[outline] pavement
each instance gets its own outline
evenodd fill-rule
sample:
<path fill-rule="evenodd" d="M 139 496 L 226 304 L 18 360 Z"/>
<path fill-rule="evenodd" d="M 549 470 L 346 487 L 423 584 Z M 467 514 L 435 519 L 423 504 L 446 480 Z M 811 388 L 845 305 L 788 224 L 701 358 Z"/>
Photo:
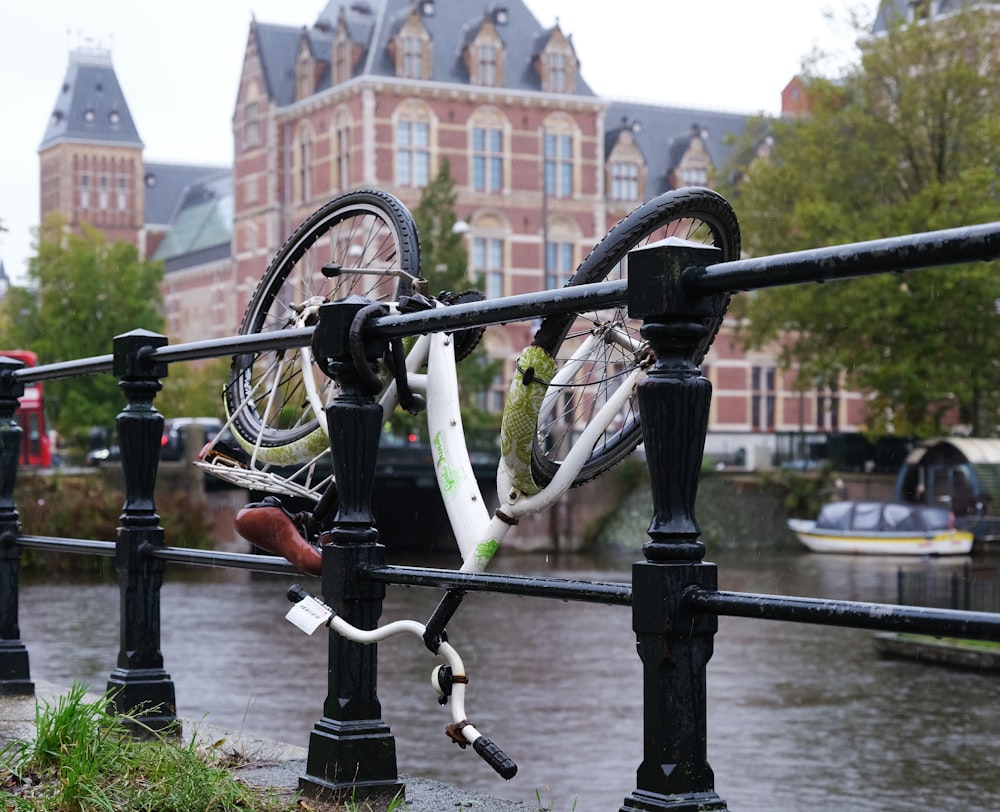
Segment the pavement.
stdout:
<path fill-rule="evenodd" d="M 298 780 L 306 771 L 307 748 L 256 737 L 191 720 L 182 720 L 185 738 L 193 733 L 202 745 L 226 755 L 238 755 L 239 766 L 231 768 L 234 775 L 253 786 L 270 789 L 291 802 L 298 791 Z M 524 803 L 498 799 L 464 790 L 433 780 L 401 775 L 399 780 L 404 784 L 405 804 L 399 812 L 532 812 Z M 51 683 L 35 680 L 35 696 L 13 697 L 0 695 L 0 752 L 12 741 L 33 739 L 36 703 L 54 704 L 69 689 Z M 344 807 L 307 799 L 302 809 L 317 812 L 333 812 Z M 372 812 L 386 807 L 371 801 Z M 358 803 L 357 810 L 361 812 L 369 808 L 367 804 Z"/>

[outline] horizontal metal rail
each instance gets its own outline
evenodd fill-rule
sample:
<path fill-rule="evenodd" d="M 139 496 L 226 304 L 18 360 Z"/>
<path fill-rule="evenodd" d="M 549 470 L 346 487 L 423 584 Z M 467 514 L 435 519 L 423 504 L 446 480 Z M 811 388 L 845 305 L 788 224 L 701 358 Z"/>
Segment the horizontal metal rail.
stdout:
<path fill-rule="evenodd" d="M 752 618 L 885 631 L 905 632 L 1000 642 L 1000 613 L 974 612 L 902 605 L 707 590 L 691 586 L 683 595 L 683 608 L 698 614 Z"/>
<path fill-rule="evenodd" d="M 1000 223 L 985 224 L 834 246 L 716 264 L 701 268 L 688 269 L 684 274 L 685 288 L 692 294 L 730 293 L 812 282 L 824 282 L 892 272 L 901 272 L 931 267 L 1000 259 Z"/>
<path fill-rule="evenodd" d="M 221 552 L 191 548 L 164 547 L 148 549 L 149 557 L 186 565 L 249 570 L 260 572 L 301 576 L 301 572 L 292 564 L 284 558 L 277 556 Z M 17 537 L 16 542 L 24 547 L 55 552 L 114 557 L 116 549 L 115 542 L 29 535 Z"/>
<path fill-rule="evenodd" d="M 930 267 L 1000 259 L 1000 223 L 992 223 L 721 263 L 684 271 L 684 286 L 692 296 L 745 291 L 812 282 L 822 282 Z M 367 328 L 375 337 L 391 338 L 522 321 L 553 315 L 622 306 L 627 302 L 628 280 L 614 280 L 456 305 L 413 313 L 388 315 L 372 319 Z M 300 347 L 310 344 L 314 328 L 308 327 L 169 345 L 139 354 L 145 361 L 168 363 Z M 14 375 L 24 383 L 30 383 L 113 371 L 111 354 L 18 370 Z"/>
<path fill-rule="evenodd" d="M 190 548 L 162 547 L 149 550 L 149 557 L 180 564 L 218 568 L 240 569 L 265 573 L 301 576 L 302 574 L 290 561 L 278 556 L 220 552 Z"/>
<path fill-rule="evenodd" d="M 365 567 L 360 572 L 362 579 L 388 584 L 449 589 L 472 592 L 485 592 L 613 605 L 630 605 L 632 600 L 632 585 L 627 583 L 603 582 L 490 573 L 470 573 L 441 569 L 394 566 Z"/>
<path fill-rule="evenodd" d="M 66 553 L 111 557 L 115 555 L 116 546 L 114 542 L 29 535 L 16 537 L 16 543 L 27 548 Z"/>

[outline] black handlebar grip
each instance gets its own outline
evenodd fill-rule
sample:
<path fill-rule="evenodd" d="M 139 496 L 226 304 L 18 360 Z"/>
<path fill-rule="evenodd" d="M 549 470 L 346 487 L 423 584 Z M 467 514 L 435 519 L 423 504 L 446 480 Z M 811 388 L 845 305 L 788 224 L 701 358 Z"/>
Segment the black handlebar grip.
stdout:
<path fill-rule="evenodd" d="M 481 736 L 473 742 L 473 748 L 504 780 L 511 780 L 517 773 L 517 765 L 495 744 L 485 736 Z"/>

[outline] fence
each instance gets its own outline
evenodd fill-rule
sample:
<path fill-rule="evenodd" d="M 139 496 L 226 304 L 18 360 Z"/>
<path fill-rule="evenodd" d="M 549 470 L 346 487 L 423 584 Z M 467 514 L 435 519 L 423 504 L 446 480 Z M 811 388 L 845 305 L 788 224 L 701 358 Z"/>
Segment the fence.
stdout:
<path fill-rule="evenodd" d="M 963 561 L 960 567 L 942 567 L 900 568 L 897 573 L 897 603 L 961 610 L 970 610 L 995 613 L 1000 611 L 1000 580 L 996 566 L 975 565 L 969 561 Z"/>
<path fill-rule="evenodd" d="M 341 390 L 327 410 L 340 501 L 330 543 L 322 547 L 322 596 L 345 620 L 367 630 L 378 624 L 386 584 L 401 584 L 462 591 L 487 590 L 630 606 L 643 672 L 643 759 L 636 772 L 636 787 L 620 810 L 722 810 L 727 804 L 716 793 L 706 754 L 706 673 L 720 616 L 737 616 L 889 631 L 908 631 L 1000 641 L 1000 616 L 980 612 L 719 591 L 716 565 L 707 562 L 693 508 L 707 426 L 712 387 L 693 363 L 699 346 L 721 318 L 728 293 L 1000 257 L 1000 223 L 714 265 L 717 249 L 661 245 L 630 264 L 630 279 L 372 320 L 364 335 L 371 340 L 535 318 L 545 315 L 628 303 L 632 317 L 644 319 L 643 334 L 655 352 L 656 362 L 640 385 L 639 398 L 654 510 L 642 560 L 634 564 L 631 585 L 455 572 L 385 565 L 385 549 L 376 542 L 370 502 L 381 419 L 355 373 L 346 336 L 358 303 L 348 301 L 324 305 L 316 328 L 169 346 L 165 336 L 139 330 L 116 337 L 111 355 L 25 369 L 18 362 L 0 358 L 0 694 L 33 694 L 27 648 L 18 631 L 18 557 L 22 548 L 37 547 L 113 557 L 120 599 L 119 653 L 107 686 L 115 691 L 111 710 L 135 712 L 144 724 L 161 730 L 175 721 L 175 690 L 160 653 L 160 591 L 169 561 L 293 573 L 289 563 L 273 557 L 217 553 L 166 546 L 154 499 L 162 419 L 152 403 L 170 364 L 257 350 L 312 346 L 314 355 L 330 359 Z M 117 423 L 127 497 L 115 542 L 20 535 L 14 495 L 21 433 L 15 418 L 20 393 L 28 382 L 110 372 L 118 378 L 126 401 Z M 331 632 L 327 699 L 309 740 L 307 764 L 299 786 L 311 795 L 391 796 L 400 790 L 393 739 L 381 717 L 376 683 L 377 647 L 355 644 Z"/>

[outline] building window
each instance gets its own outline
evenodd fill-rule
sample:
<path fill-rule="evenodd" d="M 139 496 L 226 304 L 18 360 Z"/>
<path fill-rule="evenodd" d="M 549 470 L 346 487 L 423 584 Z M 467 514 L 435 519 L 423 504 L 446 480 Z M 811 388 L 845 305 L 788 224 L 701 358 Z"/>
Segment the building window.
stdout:
<path fill-rule="evenodd" d="M 497 48 L 492 44 L 484 44 L 479 46 L 478 51 L 478 76 L 479 84 L 489 86 L 495 86 L 498 84 L 497 77 Z"/>
<path fill-rule="evenodd" d="M 549 53 L 548 60 L 549 85 L 548 90 L 554 93 L 564 93 L 568 91 L 567 72 L 567 64 L 566 53 L 559 51 L 553 51 Z"/>
<path fill-rule="evenodd" d="M 403 35 L 401 39 L 402 51 L 402 58 L 400 66 L 400 75 L 406 78 L 412 78 L 416 79 L 423 78 L 423 38 L 413 35 Z"/>
<path fill-rule="evenodd" d="M 573 135 L 563 134 L 546 133 L 544 137 L 545 177 L 545 190 L 547 195 L 554 197 L 571 197 L 573 193 Z"/>
<path fill-rule="evenodd" d="M 349 186 L 350 172 L 350 128 L 347 122 L 342 121 L 337 126 L 335 138 L 336 142 L 336 157 L 337 179 L 340 190 L 346 191 Z"/>
<path fill-rule="evenodd" d="M 503 135 L 502 130 L 477 127 L 473 129 L 473 185 L 475 190 L 479 192 L 501 192 L 503 185 L 503 159 L 502 155 Z"/>
<path fill-rule="evenodd" d="M 307 201 L 312 197 L 311 180 L 312 148 L 311 139 L 305 134 L 300 142 L 298 152 L 299 199 L 302 203 Z"/>
<path fill-rule="evenodd" d="M 693 167 L 683 167 L 681 175 L 683 185 L 688 186 L 703 186 L 707 184 L 708 180 L 708 171 L 706 167 L 695 166 Z"/>
<path fill-rule="evenodd" d="M 634 201 L 639 199 L 639 165 L 633 162 L 624 162 L 619 161 L 611 163 L 611 199 L 618 201 Z"/>
<path fill-rule="evenodd" d="M 298 60 L 296 68 L 297 76 L 297 99 L 301 99 L 310 95 L 313 91 L 313 82 L 312 77 L 313 63 L 307 52 L 303 51 Z"/>
<path fill-rule="evenodd" d="M 816 399 L 816 424 L 818 430 L 839 431 L 840 427 L 839 417 L 840 411 L 840 398 L 837 383 L 833 382 L 827 389 L 817 390 Z"/>
<path fill-rule="evenodd" d="M 260 119 L 259 102 L 253 101 L 246 104 L 244 112 L 244 125 L 243 140 L 245 148 L 257 147 L 260 143 Z"/>
<path fill-rule="evenodd" d="M 473 241 L 472 260 L 472 274 L 477 277 L 481 275 L 485 281 L 485 293 L 488 299 L 502 298 L 504 289 L 503 266 L 503 241 L 499 238 L 476 237 Z"/>
<path fill-rule="evenodd" d="M 573 242 L 555 242 L 551 241 L 546 244 L 545 284 L 546 289 L 553 289 L 561 287 L 567 282 L 574 269 L 573 256 Z"/>
<path fill-rule="evenodd" d="M 350 58 L 350 43 L 344 32 L 339 32 L 334 47 L 333 83 L 338 84 L 343 82 L 350 78 L 351 71 Z"/>
<path fill-rule="evenodd" d="M 422 121 L 401 121 L 397 123 L 396 154 L 396 184 L 405 187 L 422 187 L 427 185 L 429 178 L 430 157 L 429 146 L 429 123 Z"/>
<path fill-rule="evenodd" d="M 100 178 L 100 186 L 98 195 L 98 208 L 102 210 L 107 210 L 109 201 L 108 196 L 108 181 L 107 176 L 102 175 Z"/>
<path fill-rule="evenodd" d="M 752 366 L 751 371 L 751 428 L 755 431 L 774 431 L 776 420 L 776 372 L 774 367 Z"/>
<path fill-rule="evenodd" d="M 85 174 L 81 176 L 80 183 L 80 206 L 83 210 L 89 208 L 89 176 Z"/>
<path fill-rule="evenodd" d="M 117 203 L 117 207 L 118 211 L 126 211 L 128 207 L 127 202 L 127 178 L 121 176 L 118 180 Z"/>
<path fill-rule="evenodd" d="M 244 180 L 244 202 L 247 204 L 254 204 L 257 200 L 257 179 L 256 175 L 249 175 Z"/>

